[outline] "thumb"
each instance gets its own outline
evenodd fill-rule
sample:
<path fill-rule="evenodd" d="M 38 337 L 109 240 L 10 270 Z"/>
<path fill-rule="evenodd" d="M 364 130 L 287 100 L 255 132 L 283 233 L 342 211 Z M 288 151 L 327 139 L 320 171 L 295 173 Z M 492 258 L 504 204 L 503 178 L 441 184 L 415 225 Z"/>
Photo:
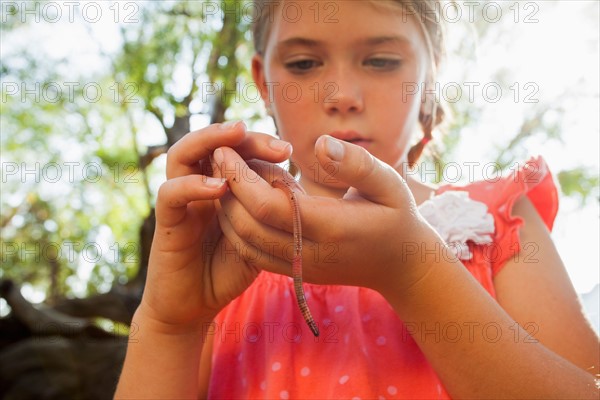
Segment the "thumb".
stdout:
<path fill-rule="evenodd" d="M 344 198 L 351 197 L 357 194 L 373 202 L 388 206 L 395 206 L 406 202 L 407 196 L 412 197 L 405 181 L 392 167 L 370 154 L 367 150 L 357 145 L 336 139 L 328 135 L 322 135 L 315 144 L 315 155 L 321 166 L 331 170 L 333 165 L 335 173 L 334 178 L 352 186 Z"/>

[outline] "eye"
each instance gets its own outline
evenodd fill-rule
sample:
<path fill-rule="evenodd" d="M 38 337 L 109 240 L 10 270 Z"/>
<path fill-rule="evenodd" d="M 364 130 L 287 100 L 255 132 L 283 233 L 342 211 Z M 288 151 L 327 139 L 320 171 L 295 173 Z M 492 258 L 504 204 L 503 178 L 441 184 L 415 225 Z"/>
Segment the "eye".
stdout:
<path fill-rule="evenodd" d="M 304 60 L 300 60 L 292 62 L 285 63 L 285 67 L 293 72 L 306 72 L 320 65 L 318 63 L 316 60 L 306 59 Z"/>
<path fill-rule="evenodd" d="M 364 62 L 365 65 L 380 70 L 392 70 L 400 67 L 402 63 L 400 59 L 382 58 L 370 58 Z"/>

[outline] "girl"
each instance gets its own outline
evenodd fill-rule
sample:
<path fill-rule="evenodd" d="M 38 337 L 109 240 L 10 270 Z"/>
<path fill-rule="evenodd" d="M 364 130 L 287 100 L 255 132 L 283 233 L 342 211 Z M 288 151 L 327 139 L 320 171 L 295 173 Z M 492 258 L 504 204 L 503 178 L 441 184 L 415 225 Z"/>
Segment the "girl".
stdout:
<path fill-rule="evenodd" d="M 137 329 L 129 347 L 116 398 L 351 398 L 598 398 L 594 377 L 598 372 L 598 338 L 586 322 L 548 231 L 557 212 L 557 191 L 542 159 L 535 159 L 512 176 L 495 182 L 478 182 L 462 187 L 424 185 L 407 172 L 406 165 L 414 164 L 444 113 L 424 91 L 408 96 L 407 86 L 433 83 L 442 51 L 437 1 L 256 2 L 261 14 L 253 32 L 257 53 L 252 62 L 253 76 L 283 141 L 247 130 L 242 122 L 213 125 L 185 136 L 168 151 L 167 180 L 160 189 L 156 206 L 157 225 L 144 295 L 133 321 Z M 295 304 L 290 265 L 294 229 L 289 193 L 272 186 L 272 181 L 285 178 L 285 173 L 273 165 L 291 157 L 301 176 L 295 194 L 301 213 L 306 298 L 321 334 L 314 338 Z M 336 10 L 331 20 L 315 18 L 314 6 Z M 408 144 L 419 125 L 424 138 L 412 149 Z M 536 244 L 535 258 L 522 251 L 524 242 Z M 300 19 L 290 18 L 286 8 L 292 3 Z M 288 87 L 294 87 L 298 95 L 291 97 Z"/>

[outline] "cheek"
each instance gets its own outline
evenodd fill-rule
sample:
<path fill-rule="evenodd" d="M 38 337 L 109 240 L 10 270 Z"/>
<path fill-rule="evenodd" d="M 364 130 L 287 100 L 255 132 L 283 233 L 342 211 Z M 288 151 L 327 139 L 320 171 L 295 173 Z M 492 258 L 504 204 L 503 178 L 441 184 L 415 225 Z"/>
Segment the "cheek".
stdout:
<path fill-rule="evenodd" d="M 407 156 L 413 136 L 418 135 L 419 128 L 418 117 L 420 106 L 420 97 L 414 96 L 407 96 L 403 99 L 401 95 L 388 94 L 393 91 L 387 90 L 388 95 L 378 98 L 378 111 L 372 120 L 379 125 L 384 124 L 386 126 L 381 132 L 381 146 L 378 147 L 376 156 L 392 166 L 396 166 Z"/>
<path fill-rule="evenodd" d="M 420 89 L 421 85 L 412 81 L 404 81 L 401 83 L 387 88 L 381 91 L 380 94 L 381 101 L 385 102 L 389 105 L 394 107 L 396 111 L 400 113 L 404 116 L 418 116 L 418 112 L 420 108 L 422 98 Z"/>
<path fill-rule="evenodd" d="M 313 99 L 314 94 L 311 90 L 310 86 L 302 85 L 292 80 L 275 80 L 279 77 L 275 76 L 273 82 L 282 82 L 279 86 L 275 83 L 272 92 L 272 96 L 273 102 L 272 107 L 281 138 L 291 142 L 297 150 L 304 150 L 307 145 L 313 146 L 315 138 L 311 138 L 308 132 L 304 132 L 302 127 L 307 127 L 307 121 L 313 120 L 317 114 L 319 105 Z"/>
<path fill-rule="evenodd" d="M 305 131 L 306 121 L 310 120 L 311 116 L 314 116 L 314 112 L 299 104 L 300 101 L 294 103 L 280 98 L 276 98 L 273 110 L 280 138 L 291 143 L 294 149 L 295 156 L 302 155 L 305 151 L 312 155 L 312 148 L 314 144 L 313 138 Z"/>
<path fill-rule="evenodd" d="M 281 84 L 275 88 L 273 97 L 276 108 L 282 112 L 290 113 L 294 114 L 298 113 L 309 114 L 315 112 L 315 108 L 318 104 L 315 100 L 315 93 L 314 86 L 303 85 L 295 81 L 291 80 Z"/>
<path fill-rule="evenodd" d="M 421 106 L 421 100 L 420 96 L 406 94 L 406 88 L 403 94 L 402 87 L 398 86 L 397 88 L 389 87 L 387 89 L 378 91 L 372 94 L 370 104 L 373 115 L 371 122 L 376 124 L 375 126 L 383 124 L 388 127 L 397 140 L 395 143 L 399 143 L 407 135 L 410 140 L 410 136 L 418 123 L 418 117 Z"/>

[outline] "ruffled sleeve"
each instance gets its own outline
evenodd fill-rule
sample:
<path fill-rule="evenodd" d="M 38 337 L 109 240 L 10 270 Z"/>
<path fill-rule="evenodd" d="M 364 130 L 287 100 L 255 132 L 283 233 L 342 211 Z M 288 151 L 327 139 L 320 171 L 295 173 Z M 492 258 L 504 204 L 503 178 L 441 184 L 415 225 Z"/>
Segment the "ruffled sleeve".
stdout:
<path fill-rule="evenodd" d="M 498 187 L 494 190 L 498 195 L 498 201 L 495 206 L 493 212 L 496 222 L 496 230 L 495 241 L 498 251 L 495 257 L 491 258 L 492 275 L 494 276 L 500 271 L 507 261 L 521 250 L 521 245 L 519 231 L 524 222 L 522 218 L 511 214 L 517 199 L 525 193 L 536 209 L 549 231 L 551 231 L 558 211 L 558 191 L 552 175 L 544 159 L 540 156 L 531 159 L 518 168 L 514 172 L 497 183 Z"/>
<path fill-rule="evenodd" d="M 488 206 L 489 213 L 493 215 L 495 230 L 492 236 L 492 242 L 487 248 L 484 258 L 488 260 L 490 265 L 492 278 L 503 268 L 507 261 L 521 250 L 519 230 L 524 222 L 522 218 L 512 215 L 514 205 L 520 196 L 527 195 L 529 199 L 536 209 L 549 231 L 551 231 L 558 211 L 558 191 L 552 175 L 544 159 L 540 156 L 534 157 L 512 169 L 512 173 L 504 177 L 475 182 L 465 187 L 457 187 L 450 185 L 441 187 L 437 194 L 443 193 L 448 190 L 467 190 L 471 199 L 482 202 Z"/>

